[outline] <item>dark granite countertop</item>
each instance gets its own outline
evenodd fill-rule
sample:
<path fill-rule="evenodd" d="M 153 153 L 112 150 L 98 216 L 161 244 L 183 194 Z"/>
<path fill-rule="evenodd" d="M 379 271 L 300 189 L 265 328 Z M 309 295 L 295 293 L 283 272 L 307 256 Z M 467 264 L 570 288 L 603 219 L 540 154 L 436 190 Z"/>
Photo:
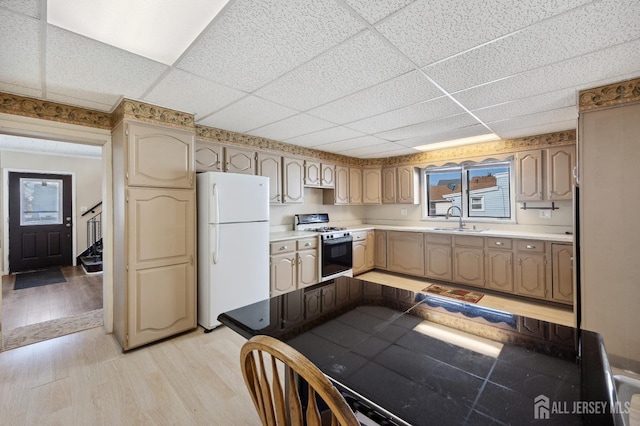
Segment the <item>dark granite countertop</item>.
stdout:
<path fill-rule="evenodd" d="M 247 338 L 260 334 L 267 334 L 285 341 L 311 359 L 355 403 L 360 411 L 373 410 L 387 419 L 388 424 L 435 425 L 482 424 L 621 424 L 621 417 L 608 411 L 615 399 L 610 371 L 601 339 L 597 334 L 444 298 L 395 288 L 346 277 L 341 278 L 283 295 L 222 314 L 218 320 Z"/>

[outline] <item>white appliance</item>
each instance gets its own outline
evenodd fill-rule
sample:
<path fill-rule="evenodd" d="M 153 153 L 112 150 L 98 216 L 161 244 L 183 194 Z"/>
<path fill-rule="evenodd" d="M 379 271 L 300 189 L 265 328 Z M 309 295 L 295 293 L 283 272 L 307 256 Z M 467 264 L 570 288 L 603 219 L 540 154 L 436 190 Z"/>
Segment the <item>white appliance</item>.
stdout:
<path fill-rule="evenodd" d="M 207 332 L 221 324 L 217 319 L 218 314 L 269 298 L 269 181 L 267 177 L 229 173 L 208 172 L 197 174 L 198 235 L 198 322 Z"/>

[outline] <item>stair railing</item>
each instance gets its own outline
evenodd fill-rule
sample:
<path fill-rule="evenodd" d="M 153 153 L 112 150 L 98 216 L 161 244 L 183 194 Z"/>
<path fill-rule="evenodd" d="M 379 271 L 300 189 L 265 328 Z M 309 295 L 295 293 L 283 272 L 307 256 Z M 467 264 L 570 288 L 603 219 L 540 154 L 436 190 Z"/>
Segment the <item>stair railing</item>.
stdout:
<path fill-rule="evenodd" d="M 101 219 L 102 211 L 88 220 L 86 224 L 87 226 L 87 245 L 91 250 L 91 255 L 95 256 L 99 255 L 96 243 L 101 240 L 102 236 L 101 229 Z"/>

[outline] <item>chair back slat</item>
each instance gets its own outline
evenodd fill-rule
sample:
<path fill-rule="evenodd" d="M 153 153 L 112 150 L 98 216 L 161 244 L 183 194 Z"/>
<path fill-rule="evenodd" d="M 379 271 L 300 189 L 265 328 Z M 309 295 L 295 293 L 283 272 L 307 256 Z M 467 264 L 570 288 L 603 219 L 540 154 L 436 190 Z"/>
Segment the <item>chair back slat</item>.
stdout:
<path fill-rule="evenodd" d="M 262 424 L 266 426 L 277 425 L 300 425 L 321 426 L 323 418 L 330 419 L 324 414 L 331 414 L 331 426 L 359 426 L 359 422 L 341 394 L 318 368 L 299 352 L 283 342 L 268 336 L 255 336 L 243 345 L 241 352 L 241 363 L 244 379 Z M 298 384 L 299 380 L 306 382 L 308 389 L 308 397 L 304 414 L 300 397 Z M 271 384 L 269 381 L 262 353 L 270 354 Z M 330 413 L 320 413 L 317 401 L 318 397 L 329 407 Z M 284 380 L 279 377 L 279 361 L 285 365 Z M 284 381 L 284 392 L 280 381 Z M 257 353 L 257 361 L 253 354 Z"/>

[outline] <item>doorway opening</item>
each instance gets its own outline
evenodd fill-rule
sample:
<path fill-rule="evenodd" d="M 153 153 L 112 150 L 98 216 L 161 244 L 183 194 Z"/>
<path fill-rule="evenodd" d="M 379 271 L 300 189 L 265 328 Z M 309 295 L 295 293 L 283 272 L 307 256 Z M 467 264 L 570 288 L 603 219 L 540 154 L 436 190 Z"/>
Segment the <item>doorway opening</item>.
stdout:
<path fill-rule="evenodd" d="M 78 144 L 0 134 L 0 163 L 3 179 L 3 221 L 5 229 L 3 237 L 2 316 L 2 351 L 28 344 L 103 325 L 103 272 L 87 272 L 79 262 L 79 255 L 87 250 L 87 219 L 94 216 L 82 216 L 88 208 L 101 202 L 103 184 L 102 148 L 94 145 L 90 155 L 78 154 Z M 2 143 L 11 144 L 16 138 L 29 150 L 7 149 Z M 32 148 L 39 145 L 56 147 L 55 153 Z"/>

